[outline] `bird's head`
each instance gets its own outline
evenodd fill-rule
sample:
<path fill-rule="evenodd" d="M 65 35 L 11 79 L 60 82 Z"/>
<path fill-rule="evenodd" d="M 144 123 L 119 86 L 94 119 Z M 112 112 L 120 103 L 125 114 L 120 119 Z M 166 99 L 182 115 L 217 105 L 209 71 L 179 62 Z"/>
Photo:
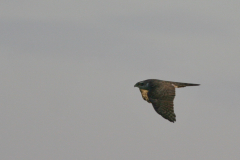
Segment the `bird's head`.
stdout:
<path fill-rule="evenodd" d="M 147 81 L 139 81 L 141 82 L 137 82 L 134 86 L 134 87 L 138 87 L 140 89 L 149 90 L 150 88 L 149 82 Z"/>

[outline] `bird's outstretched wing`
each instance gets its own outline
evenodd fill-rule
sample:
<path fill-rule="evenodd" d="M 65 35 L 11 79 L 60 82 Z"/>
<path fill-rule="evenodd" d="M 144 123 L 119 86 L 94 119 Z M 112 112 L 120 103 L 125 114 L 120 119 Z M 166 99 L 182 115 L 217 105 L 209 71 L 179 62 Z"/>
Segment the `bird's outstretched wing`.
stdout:
<path fill-rule="evenodd" d="M 175 82 L 167 81 L 176 88 L 180 88 L 188 86 L 199 86 L 200 84 L 184 83 L 180 82 Z"/>
<path fill-rule="evenodd" d="M 173 103 L 173 101 L 175 97 L 175 88 L 171 84 L 167 84 L 165 85 L 157 91 L 151 93 L 150 91 L 148 94 L 149 100 L 152 104 L 156 112 L 166 119 L 170 121 L 171 122 L 175 122 L 176 120 L 176 116 L 174 112 Z"/>

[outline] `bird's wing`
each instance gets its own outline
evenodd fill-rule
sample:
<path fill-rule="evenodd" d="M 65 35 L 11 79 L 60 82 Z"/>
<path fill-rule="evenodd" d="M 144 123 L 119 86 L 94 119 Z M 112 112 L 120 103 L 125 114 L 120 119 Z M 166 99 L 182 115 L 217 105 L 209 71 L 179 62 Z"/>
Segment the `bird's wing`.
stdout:
<path fill-rule="evenodd" d="M 152 103 L 149 101 L 148 94 L 148 90 L 140 89 L 141 94 L 143 99 L 150 103 Z"/>
<path fill-rule="evenodd" d="M 175 87 L 170 84 L 165 84 L 161 89 L 157 89 L 157 90 L 153 92 L 149 91 L 148 94 L 149 100 L 152 104 L 156 112 L 166 119 L 172 122 L 176 121 L 176 116 L 174 112 L 173 103 L 173 101 L 175 97 Z"/>
<path fill-rule="evenodd" d="M 176 88 L 179 88 L 189 86 L 199 86 L 200 84 L 184 83 L 180 82 L 175 82 L 167 81 Z"/>

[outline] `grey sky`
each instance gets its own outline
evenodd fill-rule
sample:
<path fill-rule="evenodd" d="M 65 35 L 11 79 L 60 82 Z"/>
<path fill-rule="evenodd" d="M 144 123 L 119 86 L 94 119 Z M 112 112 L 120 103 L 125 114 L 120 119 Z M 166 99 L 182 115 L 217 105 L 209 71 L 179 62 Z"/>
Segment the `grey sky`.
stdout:
<path fill-rule="evenodd" d="M 123 159 L 137 159 L 141 160 L 150 159 L 219 160 L 224 159 L 238 160 L 240 156 L 240 120 L 239 116 L 240 74 L 240 34 L 239 30 L 240 24 L 239 1 L 192 1 L 176 2 L 131 0 L 113 1 L 108 0 L 96 1 L 67 1 L 47 0 L 37 1 L 21 0 L 3 1 L 0 6 L 0 72 L 1 76 L 0 117 L 0 160 L 36 160 L 55 159 L 59 160 L 74 159 L 88 160 Z M 189 87 L 177 89 L 174 104 L 177 120 L 174 124 L 164 119 L 156 113 L 151 105 L 142 100 L 139 90 L 133 87 L 136 82 L 150 78 L 191 83 L 201 83 L 200 87 Z"/>

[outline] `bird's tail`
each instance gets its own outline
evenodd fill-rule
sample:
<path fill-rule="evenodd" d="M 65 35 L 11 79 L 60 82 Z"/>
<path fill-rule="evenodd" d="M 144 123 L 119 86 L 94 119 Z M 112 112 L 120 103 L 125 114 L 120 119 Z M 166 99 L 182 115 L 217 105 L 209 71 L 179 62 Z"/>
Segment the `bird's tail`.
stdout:
<path fill-rule="evenodd" d="M 173 86 L 179 88 L 189 86 L 199 86 L 200 84 L 184 83 L 178 82 L 173 82 L 173 84 L 172 82 Z"/>

